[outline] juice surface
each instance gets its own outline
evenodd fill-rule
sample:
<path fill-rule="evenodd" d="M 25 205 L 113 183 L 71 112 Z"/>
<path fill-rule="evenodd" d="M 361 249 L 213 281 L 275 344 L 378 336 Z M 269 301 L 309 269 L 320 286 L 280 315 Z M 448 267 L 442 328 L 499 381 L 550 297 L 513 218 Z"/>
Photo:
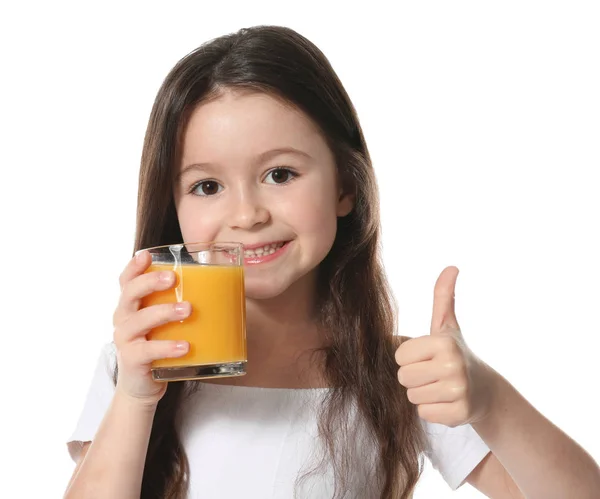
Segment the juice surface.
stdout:
<path fill-rule="evenodd" d="M 142 306 L 177 302 L 177 289 L 181 282 L 179 301 L 187 301 L 191 303 L 192 309 L 190 316 L 182 321 L 168 323 L 153 329 L 146 335 L 148 340 L 187 340 L 190 345 L 190 350 L 185 356 L 173 359 L 163 359 L 153 362 L 152 367 L 173 367 L 247 361 L 246 338 L 244 281 L 243 267 L 221 265 L 183 264 L 176 268 L 171 264 L 152 264 L 146 272 L 169 270 L 177 272 L 176 285 L 167 290 L 155 292 L 142 299 Z"/>

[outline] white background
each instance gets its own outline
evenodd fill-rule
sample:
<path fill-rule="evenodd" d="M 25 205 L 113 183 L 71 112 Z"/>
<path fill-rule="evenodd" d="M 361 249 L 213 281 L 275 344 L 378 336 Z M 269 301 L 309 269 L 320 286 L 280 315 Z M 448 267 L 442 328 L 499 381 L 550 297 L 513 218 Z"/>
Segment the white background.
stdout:
<path fill-rule="evenodd" d="M 76 423 L 101 345 L 112 339 L 111 316 L 119 293 L 117 278 L 132 252 L 139 158 L 147 119 L 157 88 L 176 61 L 207 40 L 255 24 L 281 24 L 294 28 L 319 46 L 332 62 L 359 113 L 381 187 L 385 262 L 399 303 L 401 335 L 418 336 L 429 332 L 434 282 L 448 264 L 460 268 L 456 291 L 457 317 L 470 347 L 518 388 L 544 414 L 599 459 L 600 435 L 597 412 L 600 281 L 599 195 L 600 139 L 600 11 L 597 2 L 569 1 L 447 2 L 400 2 L 394 10 L 372 1 L 357 8 L 325 2 L 251 2 L 243 4 L 211 2 L 107 3 L 22 2 L 0 11 L 1 80 L 0 104 L 1 214 L 3 389 L 0 434 L 5 460 L 2 493 L 11 498 L 60 497 L 73 469 L 65 443 Z M 428 465 L 416 498 L 483 497 L 468 485 L 454 494 Z"/>

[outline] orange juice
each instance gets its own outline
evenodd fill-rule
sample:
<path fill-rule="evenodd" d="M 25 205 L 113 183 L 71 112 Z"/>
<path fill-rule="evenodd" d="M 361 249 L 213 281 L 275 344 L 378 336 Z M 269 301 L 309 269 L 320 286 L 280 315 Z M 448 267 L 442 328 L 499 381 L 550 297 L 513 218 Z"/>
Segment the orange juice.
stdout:
<path fill-rule="evenodd" d="M 152 363 L 152 368 L 194 366 L 233 362 L 247 362 L 244 279 L 243 267 L 239 266 L 188 264 L 179 265 L 175 267 L 171 264 L 152 264 L 146 272 L 168 270 L 175 271 L 177 277 L 175 285 L 168 290 L 155 292 L 142 299 L 142 306 L 187 301 L 192 305 L 191 315 L 182 321 L 170 322 L 153 329 L 147 336 L 147 340 L 184 340 L 189 342 L 190 348 L 186 356 L 158 360 Z"/>

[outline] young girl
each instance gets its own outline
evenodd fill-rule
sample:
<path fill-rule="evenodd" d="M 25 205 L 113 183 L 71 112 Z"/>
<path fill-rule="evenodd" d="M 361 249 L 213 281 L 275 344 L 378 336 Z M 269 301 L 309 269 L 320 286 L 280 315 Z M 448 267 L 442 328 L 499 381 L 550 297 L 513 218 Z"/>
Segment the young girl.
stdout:
<path fill-rule="evenodd" d="M 466 480 L 490 497 L 593 498 L 600 489 L 600 474 L 593 459 L 524 400 L 498 373 L 475 356 L 464 343 L 454 312 L 455 266 L 445 269 L 436 283 L 430 335 L 397 342 L 393 307 L 378 251 L 379 225 L 377 189 L 368 151 L 353 105 L 325 56 L 308 40 L 290 29 L 263 25 L 210 41 L 181 60 L 168 75 L 155 100 L 147 131 L 141 160 L 135 250 L 184 241 L 240 241 L 247 248 L 246 274 L 248 362 L 246 377 L 162 384 L 151 379 L 151 361 L 185 355 L 189 346 L 186 342 L 148 341 L 144 335 L 159 324 L 185 319 L 190 313 L 190 303 L 139 308 L 142 296 L 174 285 L 174 273 L 146 273 L 151 258 L 144 251 L 130 261 L 120 276 L 122 294 L 114 315 L 114 341 L 102 352 L 81 417 L 67 447 L 77 464 L 65 497 L 156 498 L 411 498 L 426 455 L 454 490 Z M 256 248 L 267 247 L 274 259 L 255 258 Z"/>

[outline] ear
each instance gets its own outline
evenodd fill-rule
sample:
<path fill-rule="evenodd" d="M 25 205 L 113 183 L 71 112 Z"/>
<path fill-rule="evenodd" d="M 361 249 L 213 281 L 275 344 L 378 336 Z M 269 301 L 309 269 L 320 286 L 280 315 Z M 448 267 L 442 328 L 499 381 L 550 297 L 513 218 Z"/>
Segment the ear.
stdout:
<path fill-rule="evenodd" d="M 353 194 L 344 193 L 344 191 L 340 189 L 337 205 L 336 212 L 337 217 L 344 217 L 348 215 L 352 210 L 354 208 L 355 198 Z"/>

